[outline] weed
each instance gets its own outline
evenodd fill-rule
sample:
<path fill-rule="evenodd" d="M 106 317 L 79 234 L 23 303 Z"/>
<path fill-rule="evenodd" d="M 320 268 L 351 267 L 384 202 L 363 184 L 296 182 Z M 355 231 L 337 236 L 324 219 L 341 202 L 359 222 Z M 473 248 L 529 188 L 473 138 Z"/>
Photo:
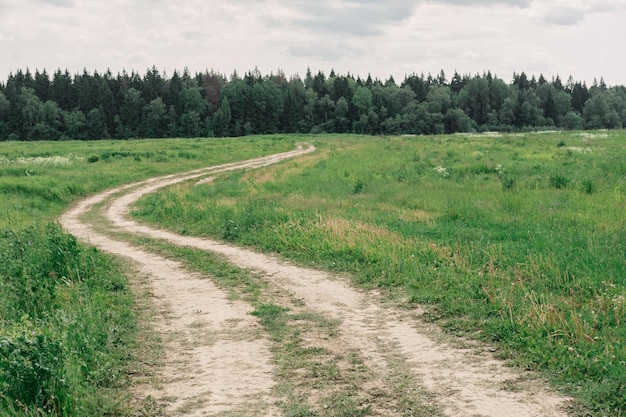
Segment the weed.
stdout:
<path fill-rule="evenodd" d="M 557 189 L 563 189 L 567 187 L 570 183 L 571 181 L 567 176 L 560 174 L 555 174 L 550 176 L 550 180 L 549 181 L 551 186 Z"/>
<path fill-rule="evenodd" d="M 259 318 L 262 324 L 266 325 L 266 326 L 276 322 L 282 315 L 289 310 L 285 308 L 274 304 L 262 304 L 253 311 L 250 314 Z"/>
<path fill-rule="evenodd" d="M 316 411 L 311 408 L 308 404 L 300 403 L 290 403 L 283 407 L 284 417 L 317 417 L 320 415 Z"/>
<path fill-rule="evenodd" d="M 324 409 L 333 409 L 332 413 L 322 413 L 322 415 L 334 416 L 357 417 L 362 417 L 371 415 L 371 408 L 369 405 L 362 407 L 358 404 L 355 398 L 346 393 L 338 393 L 323 399 Z"/>
<path fill-rule="evenodd" d="M 238 224 L 234 220 L 229 219 L 224 222 L 223 227 L 222 239 L 234 241 L 240 236 Z"/>
<path fill-rule="evenodd" d="M 595 181 L 588 179 L 589 180 L 584 180 L 581 185 L 583 191 L 587 194 L 593 194 L 597 191 L 597 187 Z"/>
<path fill-rule="evenodd" d="M 68 411 L 72 409 L 71 400 L 63 373 L 64 351 L 62 345 L 28 322 L 23 322 L 20 329 L 13 336 L 5 335 L 0 337 L 0 393 L 7 398 L 30 409 L 47 414 L 61 415 L 63 410 Z"/>
<path fill-rule="evenodd" d="M 359 179 L 355 182 L 355 183 L 353 187 L 353 194 L 357 194 L 361 193 L 365 185 L 363 181 Z"/>
<path fill-rule="evenodd" d="M 511 190 L 514 188 L 515 184 L 515 178 L 507 176 L 503 176 L 501 179 L 502 185 L 502 189 L 506 191 L 507 190 Z"/>

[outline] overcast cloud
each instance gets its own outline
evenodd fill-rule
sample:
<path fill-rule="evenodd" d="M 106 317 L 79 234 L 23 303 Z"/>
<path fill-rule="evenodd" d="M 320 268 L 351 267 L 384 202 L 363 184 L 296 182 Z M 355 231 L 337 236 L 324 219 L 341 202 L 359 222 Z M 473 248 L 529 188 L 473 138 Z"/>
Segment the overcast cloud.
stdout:
<path fill-rule="evenodd" d="M 558 74 L 565 81 L 570 75 L 589 84 L 602 76 L 609 85 L 626 84 L 626 56 L 622 53 L 626 30 L 626 0 L 414 0 L 293 0 L 288 2 L 275 0 L 176 0 L 0 0 L 0 81 L 4 83 L 9 73 L 21 69 L 54 71 L 58 68 L 72 72 L 134 70 L 142 74 L 153 65 L 170 75 L 174 69 L 187 68 L 192 71 L 214 70 L 229 75 L 235 70 L 241 73 L 258 68 L 264 75 L 282 69 L 287 75 L 304 74 L 307 69 L 329 71 L 387 79 L 391 74 L 397 81 L 412 73 L 437 73 L 443 69 L 450 78 L 454 72 L 474 74 L 489 70 L 509 82 L 514 72 L 551 77 Z"/>

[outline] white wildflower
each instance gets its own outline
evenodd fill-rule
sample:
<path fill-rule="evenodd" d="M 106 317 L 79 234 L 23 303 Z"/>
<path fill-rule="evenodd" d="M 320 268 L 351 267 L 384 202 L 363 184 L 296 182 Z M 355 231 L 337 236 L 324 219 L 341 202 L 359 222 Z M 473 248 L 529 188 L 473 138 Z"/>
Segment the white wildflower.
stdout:
<path fill-rule="evenodd" d="M 601 139 L 608 138 L 608 134 L 606 133 L 596 133 L 582 132 L 578 135 L 586 139 Z"/>
<path fill-rule="evenodd" d="M 27 165 L 70 165 L 73 161 L 77 160 L 81 160 L 85 158 L 75 156 L 71 153 L 66 156 L 61 156 L 59 155 L 47 157 L 19 157 L 13 160 L 5 159 L 0 160 L 1 163 Z"/>
<path fill-rule="evenodd" d="M 589 147 L 584 147 L 586 148 L 580 147 L 571 146 L 566 148 L 573 153 L 585 154 L 583 153 L 591 153 L 592 151 L 593 150 Z"/>
<path fill-rule="evenodd" d="M 433 169 L 433 170 L 437 172 L 440 175 L 444 177 L 448 177 L 449 175 L 449 174 L 446 168 L 441 166 L 438 166 Z"/>
<path fill-rule="evenodd" d="M 503 135 L 502 133 L 498 132 L 489 131 L 487 132 L 479 133 L 475 133 L 465 134 L 465 136 L 472 138 L 476 138 L 487 137 L 491 138 L 498 137 L 502 137 Z"/>
<path fill-rule="evenodd" d="M 540 131 L 528 132 L 533 135 L 550 134 L 560 134 L 561 132 L 562 131 L 552 130 L 538 130 Z"/>

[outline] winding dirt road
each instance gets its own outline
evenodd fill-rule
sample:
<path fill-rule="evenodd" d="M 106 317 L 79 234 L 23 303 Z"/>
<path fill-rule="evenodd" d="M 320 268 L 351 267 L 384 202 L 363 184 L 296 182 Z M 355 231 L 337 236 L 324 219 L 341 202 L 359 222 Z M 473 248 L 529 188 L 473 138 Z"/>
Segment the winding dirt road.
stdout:
<path fill-rule="evenodd" d="M 156 312 L 153 325 L 160 334 L 164 345 L 163 365 L 157 370 L 156 384 L 140 384 L 140 395 L 150 395 L 166 407 L 168 414 L 191 416 L 281 416 L 281 394 L 276 392 L 277 368 L 271 342 L 256 318 L 248 314 L 253 308 L 244 301 L 233 301 L 206 277 L 185 270 L 182 265 L 112 236 L 117 231 L 164 240 L 172 244 L 218 253 L 237 266 L 255 271 L 268 283 L 271 292 L 277 299 L 298 301 L 291 307 L 313 312 L 337 323 L 337 333 L 332 340 L 315 332 L 308 333 L 304 341 L 312 346 L 321 346 L 340 357 L 356 356 L 366 371 L 367 381 L 355 388 L 354 396 L 376 416 L 428 415 L 409 412 L 408 407 L 430 407 L 435 415 L 462 416 L 555 417 L 566 416 L 564 409 L 567 399 L 551 391 L 531 374 L 506 367 L 485 348 L 469 342 L 462 348 L 433 326 L 420 321 L 417 313 L 382 303 L 376 293 L 357 290 L 343 277 L 292 265 L 278 258 L 207 239 L 184 236 L 140 224 L 128 218 L 128 212 L 133 203 L 146 194 L 182 181 L 202 180 L 224 171 L 254 169 L 313 152 L 313 147 L 300 147 L 293 151 L 266 157 L 161 177 L 117 188 L 85 199 L 61 217 L 63 227 L 78 238 L 103 250 L 126 258 L 135 271 L 149 283 Z M 324 407 L 314 393 L 303 395 L 322 416 Z M 84 219 L 93 218 L 94 209 L 107 223 L 107 227 L 97 226 Z M 417 406 L 405 399 L 413 391 L 422 393 Z M 405 383 L 399 384 L 400 373 Z"/>

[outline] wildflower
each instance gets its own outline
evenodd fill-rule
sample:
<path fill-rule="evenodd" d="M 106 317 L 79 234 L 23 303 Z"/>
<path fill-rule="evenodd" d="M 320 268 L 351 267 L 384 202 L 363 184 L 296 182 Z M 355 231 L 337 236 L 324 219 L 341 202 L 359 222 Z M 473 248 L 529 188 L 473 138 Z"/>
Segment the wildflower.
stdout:
<path fill-rule="evenodd" d="M 567 150 L 573 153 L 583 154 L 586 153 L 591 153 L 592 151 L 593 150 L 589 147 L 584 147 L 586 148 L 580 147 L 571 146 L 567 148 Z"/>
<path fill-rule="evenodd" d="M 0 162 L 9 163 L 13 162 L 14 163 L 24 165 L 69 165 L 75 160 L 82 160 L 82 157 L 78 157 L 70 153 L 66 156 L 62 156 L 38 157 L 19 157 L 12 161 L 8 160 L 9 159 L 0 160 Z"/>
<path fill-rule="evenodd" d="M 604 138 L 608 138 L 608 134 L 606 133 L 595 133 L 583 132 L 578 134 L 581 136 L 586 139 L 593 139 L 600 138 L 600 139 Z"/>
<path fill-rule="evenodd" d="M 446 168 L 441 166 L 438 166 L 434 168 L 434 172 L 435 171 L 440 175 L 444 177 L 448 177 L 449 175 L 449 174 Z"/>

